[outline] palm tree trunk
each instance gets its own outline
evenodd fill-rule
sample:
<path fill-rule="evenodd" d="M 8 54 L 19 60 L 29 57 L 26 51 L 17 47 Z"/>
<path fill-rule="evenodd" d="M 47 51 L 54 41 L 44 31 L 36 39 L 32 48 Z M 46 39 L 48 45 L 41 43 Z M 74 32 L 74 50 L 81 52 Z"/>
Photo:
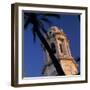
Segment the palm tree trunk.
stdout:
<path fill-rule="evenodd" d="M 52 50 L 44 37 L 40 31 L 40 30 L 37 29 L 39 28 L 35 29 L 35 31 L 38 37 L 48 52 L 53 64 L 54 64 L 55 67 L 58 74 L 58 75 L 62 76 L 60 75 L 65 75 L 64 70 L 63 72 L 62 68 L 57 59 L 53 53 Z M 36 27 L 37 27 L 37 26 L 36 25 Z"/>

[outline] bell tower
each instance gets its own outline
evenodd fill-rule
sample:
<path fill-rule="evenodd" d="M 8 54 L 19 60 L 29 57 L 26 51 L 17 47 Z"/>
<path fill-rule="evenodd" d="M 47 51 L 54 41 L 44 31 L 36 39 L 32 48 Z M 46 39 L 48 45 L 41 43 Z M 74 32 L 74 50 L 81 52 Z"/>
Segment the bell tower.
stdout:
<path fill-rule="evenodd" d="M 53 52 L 53 53 L 56 57 L 63 70 L 66 76 L 67 75 L 74 75 L 78 74 L 77 64 L 76 63 L 74 59 L 71 54 L 70 48 L 69 41 L 66 36 L 62 29 L 57 28 L 59 27 L 54 26 L 53 25 L 47 33 L 48 34 L 48 38 L 46 38 Z M 45 66 L 42 73 L 44 74 L 42 75 L 50 76 L 54 76 L 58 75 L 54 66 L 51 60 L 47 51 L 45 51 L 46 56 L 45 65 Z"/>

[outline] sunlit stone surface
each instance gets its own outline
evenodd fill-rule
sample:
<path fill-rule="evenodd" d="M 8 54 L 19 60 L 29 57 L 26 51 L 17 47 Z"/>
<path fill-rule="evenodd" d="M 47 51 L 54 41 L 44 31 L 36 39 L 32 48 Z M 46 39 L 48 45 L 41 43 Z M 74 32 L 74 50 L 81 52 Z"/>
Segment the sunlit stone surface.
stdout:
<path fill-rule="evenodd" d="M 50 29 L 49 31 L 48 29 L 47 35 L 48 33 L 48 37 L 46 37 L 46 39 L 48 42 L 50 46 L 51 47 L 54 54 L 58 60 L 58 61 L 62 68 L 66 76 L 67 75 L 74 75 L 78 74 L 77 65 L 74 59 L 71 54 L 69 43 L 69 39 L 68 41 L 67 37 L 63 31 L 63 29 L 59 29 L 58 27 L 54 26 L 53 25 Z M 43 75 L 48 76 L 54 76 L 58 75 L 54 66 L 49 56 L 47 51 L 45 49 L 45 57 L 46 55 L 45 60 L 45 66 L 42 72 Z"/>

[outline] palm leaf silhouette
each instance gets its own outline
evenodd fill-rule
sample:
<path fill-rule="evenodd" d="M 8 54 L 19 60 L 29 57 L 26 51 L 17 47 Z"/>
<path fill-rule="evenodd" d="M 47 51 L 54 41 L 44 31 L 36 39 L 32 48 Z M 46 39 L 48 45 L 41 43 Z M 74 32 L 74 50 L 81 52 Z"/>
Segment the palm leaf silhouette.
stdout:
<path fill-rule="evenodd" d="M 60 15 L 56 14 L 52 14 L 48 13 L 43 15 L 48 16 L 49 16 L 57 18 L 57 19 L 60 18 Z"/>
<path fill-rule="evenodd" d="M 51 24 L 52 22 L 46 18 L 42 17 L 44 18 L 40 18 L 47 23 Z"/>
<path fill-rule="evenodd" d="M 36 35 L 37 35 L 43 45 L 48 52 L 53 64 L 54 64 L 55 67 L 58 74 L 59 75 L 65 75 L 57 59 L 53 53 L 53 52 L 48 43 L 44 36 L 45 34 L 46 36 L 45 32 L 46 34 L 46 31 L 41 22 L 42 21 L 46 21 L 44 22 L 52 23 L 48 21 L 50 20 L 47 20 L 47 18 L 45 16 L 51 17 L 50 16 L 56 17 L 56 16 L 60 17 L 58 15 L 54 14 L 47 14 L 49 13 L 45 14 L 33 13 L 24 13 L 25 16 L 26 14 L 26 20 L 25 18 L 26 21 L 24 25 L 24 29 L 25 28 L 30 24 L 34 25 L 33 26 L 32 30 L 34 38 L 34 42 L 36 39 Z M 38 16 L 40 16 L 41 14 L 42 18 L 38 18 Z"/>

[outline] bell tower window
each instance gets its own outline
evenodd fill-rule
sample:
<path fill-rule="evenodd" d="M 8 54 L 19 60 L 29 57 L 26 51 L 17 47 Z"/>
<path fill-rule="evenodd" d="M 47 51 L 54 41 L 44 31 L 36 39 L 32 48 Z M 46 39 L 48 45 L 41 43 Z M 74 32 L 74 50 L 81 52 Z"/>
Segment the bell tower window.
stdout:
<path fill-rule="evenodd" d="M 57 53 L 56 52 L 55 44 L 53 43 L 51 43 L 51 48 L 53 53 Z"/>
<path fill-rule="evenodd" d="M 59 44 L 61 53 L 63 53 L 63 49 L 62 44 Z"/>

